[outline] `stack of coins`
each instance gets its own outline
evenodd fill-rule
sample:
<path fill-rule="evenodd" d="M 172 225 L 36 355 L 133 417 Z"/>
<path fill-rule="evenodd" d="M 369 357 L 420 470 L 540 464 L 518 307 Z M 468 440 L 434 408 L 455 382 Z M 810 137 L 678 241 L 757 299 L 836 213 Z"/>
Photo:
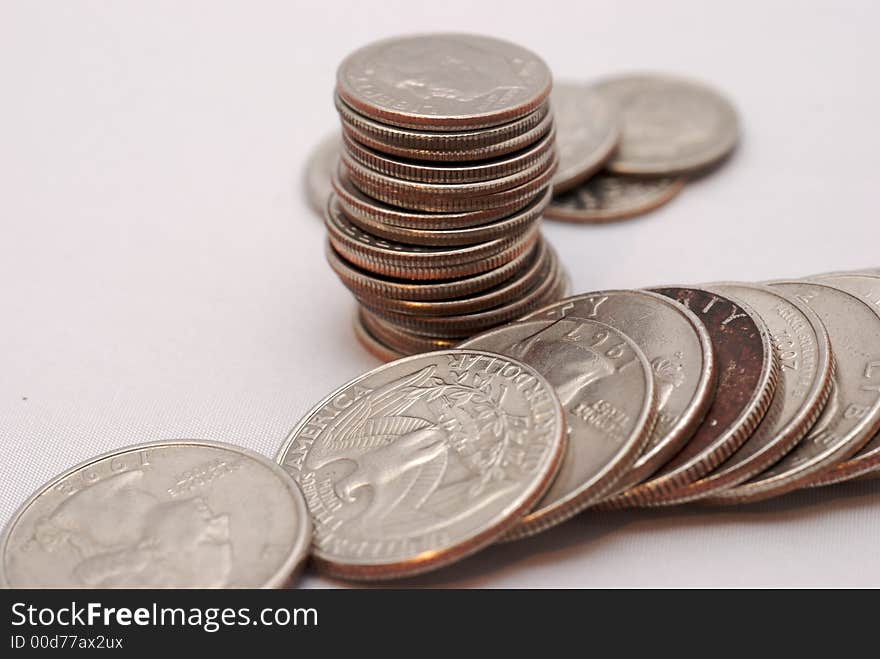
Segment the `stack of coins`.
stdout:
<path fill-rule="evenodd" d="M 516 318 L 565 295 L 568 280 L 553 251 L 538 231 L 542 214 L 551 198 L 551 181 L 557 168 L 554 122 L 548 98 L 552 84 L 551 72 L 540 58 L 519 46 L 495 39 L 466 35 L 426 35 L 393 39 L 369 45 L 347 56 L 338 69 L 335 103 L 342 125 L 342 149 L 324 219 L 329 237 L 328 262 L 360 304 L 355 330 L 363 343 L 383 359 L 451 346 L 464 338 Z"/>

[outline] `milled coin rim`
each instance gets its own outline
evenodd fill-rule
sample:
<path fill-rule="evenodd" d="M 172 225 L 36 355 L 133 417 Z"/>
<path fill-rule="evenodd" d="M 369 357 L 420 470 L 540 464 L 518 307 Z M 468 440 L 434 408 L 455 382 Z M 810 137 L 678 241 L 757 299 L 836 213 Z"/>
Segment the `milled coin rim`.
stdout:
<path fill-rule="evenodd" d="M 548 97 L 553 83 L 551 71 L 545 61 L 533 51 L 510 41 L 478 34 L 457 32 L 430 32 L 387 38 L 371 42 L 350 53 L 339 65 L 336 76 L 336 91 L 342 100 L 356 111 L 379 122 L 416 130 L 447 131 L 458 131 L 492 127 L 515 120 L 532 112 Z M 503 109 L 462 115 L 432 114 L 417 113 L 376 106 L 349 89 L 344 77 L 352 62 L 368 53 L 398 42 L 425 40 L 432 38 L 480 40 L 488 50 L 489 44 L 501 45 L 519 52 L 526 58 L 533 60 L 544 68 L 544 86 L 531 97 L 514 106 Z"/>
<path fill-rule="evenodd" d="M 383 362 L 388 363 L 407 356 L 397 351 L 381 342 L 378 338 L 374 337 L 365 326 L 361 318 L 361 315 L 357 309 L 353 315 L 353 328 L 356 338 L 363 348 L 373 356 Z"/>
<path fill-rule="evenodd" d="M 806 463 L 787 473 L 800 474 L 788 479 L 785 473 L 776 475 L 770 479 L 754 482 L 748 481 L 704 499 L 709 504 L 725 505 L 751 503 L 782 495 L 809 485 L 811 478 L 834 466 L 845 461 L 871 440 L 880 429 L 880 395 L 870 410 L 848 434 L 851 437 L 860 437 L 854 442 L 842 442 L 834 448 L 825 452 L 824 457 L 812 465 Z M 788 284 L 818 286 L 832 290 L 856 300 L 877 315 L 870 306 L 856 296 L 835 287 L 812 280 L 775 280 L 767 284 L 772 287 L 777 284 Z"/>
<path fill-rule="evenodd" d="M 668 496 L 674 495 L 676 491 L 712 471 L 742 445 L 754 431 L 768 410 L 778 382 L 778 360 L 765 322 L 750 306 L 743 302 L 715 292 L 700 286 L 686 286 L 670 285 L 654 288 L 694 290 L 725 299 L 744 310 L 754 323 L 760 336 L 764 357 L 756 386 L 745 405 L 737 416 L 711 444 L 698 455 L 668 474 L 653 477 L 603 502 L 601 506 L 612 509 L 635 506 L 657 506 Z"/>
<path fill-rule="evenodd" d="M 544 212 L 544 216 L 549 219 L 573 223 L 596 224 L 609 224 L 641 216 L 666 205 L 678 196 L 684 188 L 687 182 L 685 177 L 668 176 L 651 178 L 621 175 L 601 172 L 596 177 L 609 177 L 651 182 L 669 181 L 669 185 L 664 188 L 662 195 L 658 195 L 651 199 L 647 203 L 634 207 L 609 211 L 593 210 L 573 210 L 551 202 Z M 587 185 L 591 181 L 587 179 L 577 185 Z M 570 188 L 564 192 L 571 192 Z"/>
<path fill-rule="evenodd" d="M 831 394 L 835 367 L 831 342 L 826 329 L 816 312 L 792 297 L 780 293 L 768 286 L 752 283 L 731 281 L 705 284 L 705 288 L 730 298 L 741 305 L 741 299 L 724 288 L 729 287 L 755 288 L 783 300 L 803 314 L 816 337 L 817 351 L 817 371 L 809 392 L 797 413 L 776 434 L 774 439 L 748 461 L 742 464 L 734 472 L 724 473 L 725 460 L 716 469 L 686 486 L 677 494 L 664 498 L 660 505 L 673 505 L 706 497 L 739 484 L 769 468 L 794 448 L 808 433 L 820 416 Z"/>
<path fill-rule="evenodd" d="M 44 493 L 65 479 L 93 464 L 123 454 L 145 450 L 163 448 L 178 448 L 188 446 L 198 446 L 225 450 L 243 455 L 262 465 L 277 477 L 290 493 L 303 528 L 297 534 L 289 555 L 277 572 L 266 583 L 255 587 L 261 589 L 286 587 L 293 581 L 307 560 L 312 542 L 313 525 L 311 515 L 298 483 L 275 461 L 252 450 L 228 443 L 212 440 L 186 439 L 176 440 L 160 440 L 134 444 L 100 454 L 77 464 L 51 479 L 42 485 L 13 513 L 0 536 L 0 588 L 14 588 L 7 579 L 6 568 L 7 544 L 19 519 Z M 172 590 L 178 587 L 168 586 Z"/>
<path fill-rule="evenodd" d="M 627 472 L 638 458 L 649 440 L 657 418 L 656 389 L 652 368 L 642 350 L 622 331 L 599 321 L 570 316 L 554 320 L 536 320 L 521 321 L 516 325 L 529 324 L 550 326 L 562 320 L 584 323 L 611 330 L 612 335 L 622 337 L 640 363 L 645 381 L 646 394 L 633 430 L 625 446 L 617 456 L 605 465 L 591 481 L 572 491 L 562 498 L 546 506 L 540 506 L 540 500 L 534 509 L 523 517 L 518 524 L 500 538 L 499 542 L 507 542 L 533 536 L 567 521 L 606 495 Z M 458 346 L 463 349 L 469 349 L 468 344 L 479 340 L 486 335 L 504 330 L 500 326 L 471 338 Z M 573 441 L 569 435 L 569 447 Z"/>
<path fill-rule="evenodd" d="M 410 559 L 379 563 L 335 560 L 312 546 L 312 559 L 317 568 L 330 575 L 356 580 L 377 580 L 413 576 L 444 567 L 469 556 L 488 546 L 515 524 L 545 494 L 559 470 L 567 446 L 566 424 L 562 407 L 551 384 L 532 367 L 518 360 L 488 351 L 450 349 L 412 355 L 380 366 L 360 375 L 334 390 L 308 411 L 287 435 L 276 456 L 275 461 L 283 467 L 285 455 L 300 431 L 312 417 L 337 396 L 351 387 L 384 370 L 413 362 L 449 354 L 477 354 L 515 364 L 535 377 L 546 391 L 553 406 L 558 433 L 550 439 L 549 454 L 546 458 L 545 472 L 538 477 L 533 487 L 519 496 L 516 503 L 506 510 L 502 518 L 471 537 L 453 543 L 448 547 L 421 552 Z"/>

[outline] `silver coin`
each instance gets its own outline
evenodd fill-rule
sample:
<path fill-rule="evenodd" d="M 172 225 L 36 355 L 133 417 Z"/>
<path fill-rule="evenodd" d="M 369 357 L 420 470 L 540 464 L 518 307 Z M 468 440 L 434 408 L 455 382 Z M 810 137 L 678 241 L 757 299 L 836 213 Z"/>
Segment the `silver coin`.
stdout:
<path fill-rule="evenodd" d="M 833 361 L 830 340 L 823 324 L 815 312 L 793 298 L 784 297 L 779 291 L 765 286 L 741 283 L 711 284 L 705 288 L 749 305 L 767 324 L 778 359 L 780 377 L 769 410 L 755 431 L 731 457 L 709 474 L 663 499 L 664 504 L 679 503 L 708 495 L 735 485 L 768 468 L 796 446 L 818 419 L 830 395 L 833 381 Z"/>
<path fill-rule="evenodd" d="M 622 137 L 617 152 L 605 166 L 613 173 L 636 175 L 661 175 L 690 174 L 707 168 L 723 159 L 734 149 L 739 137 L 739 122 L 735 108 L 728 100 L 713 90 L 697 82 L 663 75 L 628 75 L 605 80 L 596 85 L 598 90 L 617 107 L 622 117 Z"/>
<path fill-rule="evenodd" d="M 632 340 L 610 326 L 587 320 L 566 318 L 552 321 L 525 321 L 497 328 L 459 344 L 461 349 L 483 349 L 511 356 L 532 366 L 553 385 L 565 411 L 568 428 L 568 446 L 562 466 L 552 486 L 533 510 L 507 534 L 506 539 L 527 537 L 565 521 L 601 498 L 632 466 L 649 438 L 655 417 L 654 383 L 650 364 Z"/>
<path fill-rule="evenodd" d="M 133 588 L 281 587 L 287 585 L 306 557 L 311 542 L 311 521 L 301 492 L 284 471 L 271 461 L 241 447 L 198 440 L 145 443 L 102 455 L 77 466 L 44 485 L 14 516 L 0 541 L 0 585 L 15 588 Z"/>
<path fill-rule="evenodd" d="M 305 169 L 304 187 L 309 205 L 321 218 L 323 216 L 329 196 L 333 189 L 331 181 L 336 170 L 342 148 L 342 140 L 338 132 L 324 138 L 313 151 L 308 160 Z"/>
<path fill-rule="evenodd" d="M 451 34 L 426 34 L 393 38 L 372 43 L 350 54 L 340 65 L 337 72 L 337 93 L 353 110 L 384 123 L 430 131 L 466 130 L 498 125 L 526 115 L 537 108 L 549 94 L 552 83 L 551 71 L 538 56 L 528 50 L 509 42 L 483 36 Z"/>
<path fill-rule="evenodd" d="M 513 526 L 544 495 L 559 467 L 565 448 L 565 419 L 551 385 L 534 369 L 511 358 L 475 350 L 450 350 L 409 357 L 377 368 L 338 389 L 307 414 L 286 439 L 277 459 L 303 488 L 315 525 L 313 556 L 317 566 L 333 574 L 358 579 L 384 578 L 421 573 L 450 563 L 486 546 Z"/>
<path fill-rule="evenodd" d="M 553 180 L 554 195 L 570 189 L 596 173 L 608 159 L 616 148 L 620 137 L 620 127 L 611 106 L 598 91 L 587 85 L 564 82 L 556 82 L 551 93 L 551 104 L 557 131 L 556 146 L 559 159 L 559 167 Z"/>
<path fill-rule="evenodd" d="M 880 469 L 880 434 L 878 434 L 852 457 L 818 474 L 810 485 L 825 485 L 860 477 L 869 474 L 876 474 Z M 821 282 L 838 288 L 856 296 L 880 313 L 880 275 L 860 274 L 841 274 L 821 278 Z M 880 362 L 873 364 L 866 373 L 869 379 L 875 380 L 880 387 Z"/>
<path fill-rule="evenodd" d="M 654 373 L 658 412 L 656 424 L 646 447 L 631 469 L 617 484 L 615 490 L 625 489 L 645 479 L 671 458 L 689 439 L 712 403 L 716 379 L 715 362 L 710 337 L 703 323 L 689 310 L 664 296 L 648 291 L 605 291 L 572 297 L 528 315 L 524 319 L 584 318 L 607 324 L 629 337 L 647 357 Z"/>
<path fill-rule="evenodd" d="M 832 394 L 820 418 L 807 436 L 779 462 L 769 469 L 747 481 L 712 497 L 712 503 L 745 503 L 780 495 L 808 484 L 825 469 L 852 456 L 880 429 L 880 388 L 877 381 L 880 376 L 880 316 L 857 298 L 833 287 L 818 283 L 794 282 L 774 282 L 771 286 L 798 300 L 815 311 L 826 326 L 835 355 L 836 369 Z"/>
<path fill-rule="evenodd" d="M 637 178 L 630 176 L 621 176 L 603 172 L 559 195 L 555 195 L 545 212 L 546 217 L 564 221 L 596 224 L 614 222 L 638 216 L 656 209 L 670 201 L 681 191 L 685 184 L 685 179 L 680 177 Z"/>

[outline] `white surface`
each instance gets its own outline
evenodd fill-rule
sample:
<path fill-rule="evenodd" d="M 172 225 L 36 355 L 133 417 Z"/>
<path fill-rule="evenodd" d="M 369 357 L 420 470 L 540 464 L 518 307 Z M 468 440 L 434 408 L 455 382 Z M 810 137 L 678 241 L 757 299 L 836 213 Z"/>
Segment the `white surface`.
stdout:
<path fill-rule="evenodd" d="M 544 56 L 558 78 L 584 78 L 645 68 L 689 75 L 716 85 L 736 101 L 743 118 L 743 145 L 733 160 L 716 174 L 686 188 L 677 201 L 641 220 L 604 228 L 546 224 L 546 232 L 570 270 L 576 290 L 727 279 L 755 280 L 879 264 L 877 215 L 880 89 L 876 83 L 880 5 L 782 3 L 628 2 L 601 3 L 413 2 L 355 3 L 7 2 L 0 4 L 0 479 L 0 524 L 40 484 L 77 461 L 132 442 L 179 437 L 219 438 L 273 455 L 296 420 L 331 389 L 376 364 L 351 336 L 352 299 L 323 262 L 323 227 L 308 209 L 301 188 L 302 166 L 312 146 L 337 123 L 331 100 L 335 64 L 364 42 L 395 33 L 436 30 L 481 31 L 525 44 Z M 870 482 L 800 495 L 740 510 L 669 510 L 585 516 L 543 537 L 491 550 L 418 583 L 491 586 L 804 585 L 880 585 L 880 484 Z M 329 583 L 309 576 L 308 586 Z"/>

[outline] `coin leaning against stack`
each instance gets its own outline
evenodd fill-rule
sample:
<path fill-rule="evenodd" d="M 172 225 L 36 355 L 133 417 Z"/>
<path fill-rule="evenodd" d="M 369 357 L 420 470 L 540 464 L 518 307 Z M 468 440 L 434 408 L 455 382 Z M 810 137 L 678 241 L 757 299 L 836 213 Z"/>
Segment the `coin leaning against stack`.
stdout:
<path fill-rule="evenodd" d="M 539 229 L 541 217 L 551 198 L 551 182 L 558 167 L 553 116 L 548 100 L 553 80 L 545 62 L 529 51 L 505 41 L 472 35 L 436 34 L 392 39 L 371 44 L 349 55 L 339 66 L 334 100 L 342 126 L 340 159 L 332 172 L 332 191 L 326 203 L 327 260 L 361 306 L 354 324 L 357 336 L 365 346 L 383 359 L 448 347 L 469 336 L 511 320 L 564 296 L 569 281 L 552 248 L 544 242 Z"/>

